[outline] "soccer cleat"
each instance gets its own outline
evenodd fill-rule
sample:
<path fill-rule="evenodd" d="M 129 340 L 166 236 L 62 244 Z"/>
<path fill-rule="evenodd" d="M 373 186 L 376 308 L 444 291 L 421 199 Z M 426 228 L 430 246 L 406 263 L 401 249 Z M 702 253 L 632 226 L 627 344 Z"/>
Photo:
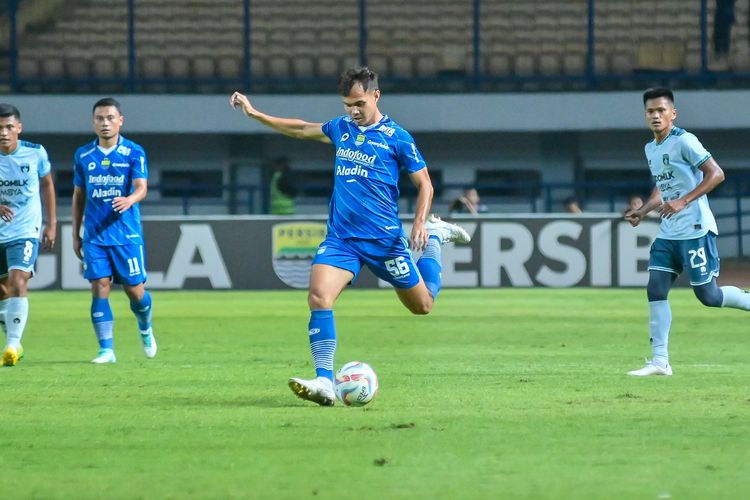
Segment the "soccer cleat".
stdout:
<path fill-rule="evenodd" d="M 334 406 L 335 400 L 335 395 L 332 387 L 332 383 L 326 379 L 327 384 L 318 378 L 309 380 L 297 378 L 290 378 L 288 384 L 290 388 L 299 398 L 311 401 L 323 406 Z"/>
<path fill-rule="evenodd" d="M 454 242 L 461 243 L 468 243 L 471 241 L 471 237 L 465 229 L 457 225 L 446 222 L 433 214 L 428 217 L 425 227 L 430 235 L 436 235 L 440 238 L 442 243 Z"/>
<path fill-rule="evenodd" d="M 672 376 L 672 371 L 671 367 L 668 363 L 663 367 L 655 364 L 653 360 L 647 360 L 646 365 L 642 368 L 635 370 L 629 371 L 627 375 L 640 377 L 657 375 L 660 376 Z"/>
<path fill-rule="evenodd" d="M 145 356 L 150 359 L 155 357 L 157 353 L 157 344 L 155 338 L 153 334 L 152 328 L 150 328 L 144 332 L 140 332 L 140 336 L 142 343 Z"/>
<path fill-rule="evenodd" d="M 91 363 L 96 364 L 116 363 L 116 357 L 114 351 L 111 349 L 104 348 L 106 349 L 100 349 L 98 353 L 97 357 L 92 360 Z"/>
<path fill-rule="evenodd" d="M 18 362 L 19 359 L 23 357 L 23 349 L 20 347 L 17 349 L 11 346 L 6 346 L 6 347 L 2 354 L 2 358 L 1 362 L 2 366 L 15 366 Z"/>

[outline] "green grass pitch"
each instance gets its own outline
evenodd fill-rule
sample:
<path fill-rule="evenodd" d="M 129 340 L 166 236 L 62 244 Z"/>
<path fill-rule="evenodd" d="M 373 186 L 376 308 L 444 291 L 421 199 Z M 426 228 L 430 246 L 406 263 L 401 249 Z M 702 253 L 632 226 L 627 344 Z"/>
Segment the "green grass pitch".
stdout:
<path fill-rule="evenodd" d="M 154 292 L 155 329 L 160 349 L 156 360 L 144 359 L 124 293 L 113 294 L 117 365 L 91 366 L 97 348 L 88 317 L 89 300 L 86 292 L 32 292 L 30 317 L 24 340 L 26 357 L 17 367 L 0 369 L 0 469 L 8 498 L 184 498 L 569 499 L 738 499 L 750 493 L 750 316 L 741 311 L 704 309 L 687 289 L 673 291 L 672 377 L 636 379 L 625 376 L 648 356 L 646 299 L 644 290 L 445 290 L 429 317 L 410 316 L 391 291 L 346 291 L 335 308 L 339 340 L 336 367 L 355 359 L 369 362 L 379 375 L 380 393 L 366 408 L 322 408 L 296 398 L 285 385 L 289 376 L 313 376 L 306 329 L 308 316 L 305 292 Z"/>

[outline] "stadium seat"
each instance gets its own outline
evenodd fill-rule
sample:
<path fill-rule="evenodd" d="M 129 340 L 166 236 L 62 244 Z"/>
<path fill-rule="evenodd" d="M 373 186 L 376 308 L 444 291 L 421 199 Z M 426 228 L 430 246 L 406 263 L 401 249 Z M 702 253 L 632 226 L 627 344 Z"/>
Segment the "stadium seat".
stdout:
<path fill-rule="evenodd" d="M 219 77 L 227 79 L 239 78 L 241 75 L 241 64 L 240 59 L 231 57 L 221 57 L 216 63 L 216 71 Z"/>
<path fill-rule="evenodd" d="M 41 62 L 41 76 L 46 79 L 61 79 L 65 77 L 65 64 L 64 59 L 58 58 L 46 57 Z"/>
<path fill-rule="evenodd" d="M 28 57 L 23 57 L 18 60 L 17 74 L 19 78 L 24 79 L 35 79 L 39 78 L 40 74 L 39 60 Z"/>
<path fill-rule="evenodd" d="M 164 62 L 160 57 L 150 56 L 139 59 L 139 76 L 146 79 L 162 79 L 165 74 L 165 67 Z"/>
<path fill-rule="evenodd" d="M 322 77 L 336 77 L 341 73 L 342 69 L 336 57 L 332 56 L 321 56 L 317 58 L 317 74 Z"/>
<path fill-rule="evenodd" d="M 166 59 L 166 76 L 173 79 L 182 80 L 188 79 L 190 76 L 190 62 L 188 58 L 173 56 Z"/>
<path fill-rule="evenodd" d="M 83 80 L 91 78 L 91 69 L 89 60 L 85 59 L 76 58 L 66 60 L 66 73 L 69 78 L 76 80 Z"/>
<path fill-rule="evenodd" d="M 414 73 L 413 62 L 411 57 L 407 55 L 394 55 L 391 59 L 391 65 L 392 75 L 396 77 L 412 77 Z"/>

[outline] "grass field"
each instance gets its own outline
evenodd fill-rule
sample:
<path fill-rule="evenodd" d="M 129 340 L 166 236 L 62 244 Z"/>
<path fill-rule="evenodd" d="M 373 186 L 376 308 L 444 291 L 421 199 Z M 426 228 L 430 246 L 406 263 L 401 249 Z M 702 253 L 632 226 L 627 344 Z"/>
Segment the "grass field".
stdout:
<path fill-rule="evenodd" d="M 353 498 L 695 499 L 746 498 L 750 489 L 750 316 L 740 311 L 704 309 L 686 289 L 673 291 L 672 378 L 633 379 L 624 373 L 641 365 L 647 353 L 647 309 L 644 290 L 444 290 L 432 315 L 411 317 L 390 291 L 347 291 L 336 308 L 339 343 L 337 366 L 357 358 L 371 363 L 380 377 L 380 394 L 366 408 L 321 408 L 294 397 L 285 384 L 289 376 L 313 376 L 306 331 L 308 316 L 304 292 L 154 292 L 155 329 L 161 351 L 155 360 L 144 359 L 124 294 L 113 295 L 117 365 L 95 366 L 88 363 L 97 350 L 88 316 L 89 296 L 82 292 L 32 292 L 30 317 L 25 338 L 26 357 L 17 367 L 0 369 L 2 449 L 0 456 L 4 495 L 9 498 Z"/>

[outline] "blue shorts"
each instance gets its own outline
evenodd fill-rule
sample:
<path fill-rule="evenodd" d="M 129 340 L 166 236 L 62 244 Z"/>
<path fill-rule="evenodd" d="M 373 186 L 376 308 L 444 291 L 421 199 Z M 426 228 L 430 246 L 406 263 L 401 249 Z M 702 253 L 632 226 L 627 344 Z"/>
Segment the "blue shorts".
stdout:
<path fill-rule="evenodd" d="M 83 243 L 83 258 L 84 278 L 91 281 L 102 278 L 111 277 L 115 283 L 133 286 L 146 282 L 145 258 L 143 245 L 131 245 L 103 246 L 87 243 Z"/>
<path fill-rule="evenodd" d="M 319 247 L 312 264 L 324 264 L 347 270 L 355 274 L 352 283 L 356 280 L 363 263 L 379 278 L 398 288 L 408 289 L 417 285 L 421 278 L 414 261 L 407 240 L 403 235 L 389 240 L 375 240 L 350 238 L 342 239 L 329 234 Z"/>
<path fill-rule="evenodd" d="M 680 275 L 683 269 L 687 269 L 691 286 L 697 286 L 709 283 L 715 278 L 719 276 L 720 262 L 716 242 L 716 235 L 710 232 L 704 236 L 693 239 L 683 240 L 655 239 L 651 247 L 648 271 L 663 271 Z"/>
<path fill-rule="evenodd" d="M 34 268 L 38 253 L 39 244 L 38 239 L 32 238 L 14 240 L 6 243 L 0 244 L 0 278 L 4 278 L 8 276 L 10 269 L 17 269 L 34 274 Z"/>

